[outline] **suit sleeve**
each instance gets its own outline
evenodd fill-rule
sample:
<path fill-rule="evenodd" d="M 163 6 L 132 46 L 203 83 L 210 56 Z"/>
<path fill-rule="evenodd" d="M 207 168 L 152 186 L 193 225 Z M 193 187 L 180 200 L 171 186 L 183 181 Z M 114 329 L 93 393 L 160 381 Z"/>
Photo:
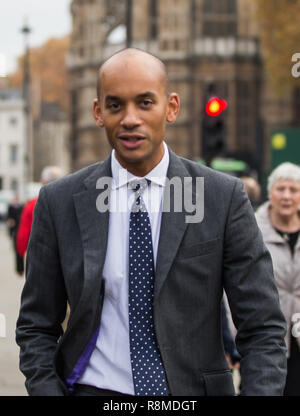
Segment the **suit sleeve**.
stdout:
<path fill-rule="evenodd" d="M 279 305 L 279 299 L 274 278 L 271 257 L 263 242 L 261 233 L 257 225 L 252 208 L 239 180 L 237 181 L 232 194 L 232 198 L 226 225 L 224 249 L 224 286 L 228 299 L 234 323 L 237 329 L 236 344 L 241 357 L 242 395 L 282 395 L 285 383 L 286 371 L 286 349 L 284 338 L 286 331 L 286 324 Z"/>
<path fill-rule="evenodd" d="M 55 231 L 48 206 L 46 190 L 42 188 L 36 205 L 28 248 L 26 264 L 26 280 L 22 294 L 20 311 L 16 331 L 16 340 L 20 348 L 20 368 L 26 378 L 25 384 L 29 395 L 64 395 L 64 389 L 62 383 L 55 373 L 53 362 L 58 340 L 62 333 L 61 323 L 64 319 L 66 311 L 66 295 L 60 263 Z"/>

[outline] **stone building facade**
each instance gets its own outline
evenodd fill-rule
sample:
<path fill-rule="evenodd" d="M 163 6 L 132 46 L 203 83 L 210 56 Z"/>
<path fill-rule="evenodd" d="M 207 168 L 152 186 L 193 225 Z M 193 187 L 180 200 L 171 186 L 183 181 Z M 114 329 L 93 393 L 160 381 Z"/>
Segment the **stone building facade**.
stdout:
<path fill-rule="evenodd" d="M 26 195 L 25 188 L 25 177 L 26 173 L 25 158 L 25 134 L 26 122 L 24 112 L 24 101 L 22 97 L 22 91 L 17 89 L 7 88 L 0 88 L 0 191 L 9 194 L 11 198 L 16 194 L 23 201 Z"/>
<path fill-rule="evenodd" d="M 215 93 L 228 101 L 228 107 L 225 113 L 226 133 L 226 145 L 224 156 L 244 159 L 260 174 L 268 170 L 269 154 L 269 137 L 271 129 L 291 125 L 295 120 L 292 97 L 277 99 L 270 89 L 263 66 L 262 55 L 259 38 L 259 30 L 253 18 L 253 1 L 245 0 L 132 0 L 73 0 L 71 7 L 73 22 L 72 42 L 68 57 L 68 67 L 71 78 L 72 125 L 71 130 L 73 170 L 95 162 L 106 157 L 110 149 L 103 131 L 96 126 L 92 116 L 92 104 L 96 94 L 96 82 L 99 65 L 115 52 L 126 46 L 126 39 L 118 40 L 116 34 L 121 32 L 126 22 L 126 5 L 132 4 L 131 34 L 132 38 L 131 46 L 146 50 L 154 54 L 164 61 L 167 66 L 171 89 L 179 93 L 181 100 L 181 110 L 179 118 L 175 124 L 168 127 L 166 140 L 170 147 L 180 155 L 196 160 L 202 157 L 202 146 L 201 127 L 206 87 L 213 82 L 215 86 Z"/>
<path fill-rule="evenodd" d="M 70 128 L 68 120 L 57 102 L 40 102 L 39 114 L 35 117 L 33 129 L 34 138 L 33 149 L 33 182 L 40 182 L 41 173 L 44 167 L 49 166 L 59 166 L 62 170 L 64 174 L 68 174 L 71 169 L 69 137 L 70 133 Z"/>

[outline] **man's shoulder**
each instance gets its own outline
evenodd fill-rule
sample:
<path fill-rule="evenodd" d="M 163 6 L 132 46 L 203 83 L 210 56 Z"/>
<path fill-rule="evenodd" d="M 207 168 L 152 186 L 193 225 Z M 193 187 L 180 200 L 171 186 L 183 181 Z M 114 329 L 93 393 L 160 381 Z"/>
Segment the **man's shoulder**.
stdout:
<path fill-rule="evenodd" d="M 184 165 L 187 171 L 191 177 L 203 177 L 205 181 L 214 184 L 219 184 L 223 186 L 234 186 L 239 180 L 238 178 L 233 176 L 213 169 L 203 165 L 201 163 L 193 161 L 192 160 L 177 156 Z"/>
<path fill-rule="evenodd" d="M 65 195 L 78 193 L 86 188 L 84 186 L 84 181 L 100 168 L 104 162 L 98 162 L 94 164 L 83 168 L 75 172 L 69 174 L 63 177 L 43 186 L 46 192 L 50 194 L 59 194 L 63 193 Z"/>

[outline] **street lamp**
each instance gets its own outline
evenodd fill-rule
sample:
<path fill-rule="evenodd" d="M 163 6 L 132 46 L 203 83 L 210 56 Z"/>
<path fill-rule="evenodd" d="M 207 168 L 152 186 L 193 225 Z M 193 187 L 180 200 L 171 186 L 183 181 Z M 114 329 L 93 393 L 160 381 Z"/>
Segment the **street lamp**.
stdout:
<path fill-rule="evenodd" d="M 23 33 L 24 37 L 24 51 L 25 49 L 24 57 L 23 76 L 24 74 L 23 83 L 23 97 L 25 101 L 27 105 L 29 103 L 25 100 L 28 100 L 29 96 L 30 79 L 29 62 L 29 44 L 28 39 L 31 32 L 31 29 L 25 21 L 23 28 L 22 26 L 21 31 Z"/>
<path fill-rule="evenodd" d="M 126 0 L 126 33 L 127 31 L 126 38 L 126 47 L 128 48 L 132 46 L 132 0 Z"/>
<path fill-rule="evenodd" d="M 30 85 L 30 74 L 29 51 L 29 43 L 28 39 L 31 32 L 31 29 L 25 20 L 23 27 L 20 29 L 24 36 L 24 51 L 23 74 L 23 99 L 24 103 L 25 123 L 24 157 L 24 167 L 25 173 L 24 178 L 24 182 L 25 194 L 27 191 L 27 185 L 32 179 L 32 127 L 31 108 Z"/>

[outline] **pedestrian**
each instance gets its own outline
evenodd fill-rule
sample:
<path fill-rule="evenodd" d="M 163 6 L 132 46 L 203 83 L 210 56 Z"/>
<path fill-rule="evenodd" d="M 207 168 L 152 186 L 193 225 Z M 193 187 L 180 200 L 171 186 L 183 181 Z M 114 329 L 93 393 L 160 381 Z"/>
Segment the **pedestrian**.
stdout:
<path fill-rule="evenodd" d="M 170 93 L 165 66 L 159 59 L 143 51 L 129 48 L 118 52 L 101 65 L 98 81 L 98 97 L 94 102 L 94 117 L 98 126 L 105 129 L 112 151 L 108 158 L 42 188 L 37 202 L 28 252 L 28 265 L 15 338 L 21 349 L 20 367 L 26 378 L 26 386 L 30 395 L 139 395 L 144 396 L 189 395 L 234 395 L 234 387 L 223 347 L 221 325 L 221 299 L 225 287 L 237 329 L 237 347 L 241 357 L 244 395 L 282 395 L 286 373 L 285 322 L 279 307 L 278 294 L 273 279 L 271 258 L 263 243 L 251 206 L 239 180 L 175 155 L 165 143 L 166 123 L 175 123 L 180 105 L 178 94 Z M 182 188 L 185 195 L 196 198 L 193 215 L 189 205 L 183 204 L 180 195 Z M 70 305 L 70 316 L 65 334 L 60 327 L 65 316 L 67 301 Z"/>
<path fill-rule="evenodd" d="M 13 248 L 15 255 L 15 270 L 18 275 L 23 276 L 24 270 L 24 261 L 22 256 L 18 254 L 16 243 L 16 238 L 22 211 L 23 209 L 23 205 L 20 201 L 17 194 L 8 206 L 7 221 L 7 225 L 9 233 L 13 243 Z"/>
<path fill-rule="evenodd" d="M 17 253 L 23 260 L 26 252 L 31 230 L 33 218 L 33 214 L 36 203 L 38 198 L 36 197 L 27 202 L 23 208 L 19 225 L 17 233 L 16 240 Z M 61 177 L 62 175 L 62 171 L 60 167 L 54 166 L 47 166 L 42 170 L 41 177 L 41 184 L 44 185 L 53 181 Z"/>
<path fill-rule="evenodd" d="M 252 205 L 254 210 L 256 210 L 257 209 L 261 199 L 261 189 L 259 184 L 256 180 L 255 178 L 248 176 L 242 176 L 244 177 L 240 177 L 240 178 L 243 183 L 245 190 Z"/>
<path fill-rule="evenodd" d="M 238 370 L 240 367 L 240 356 L 236 348 L 233 335 L 230 327 L 227 315 L 227 311 L 224 300 L 223 298 L 221 305 L 222 330 L 224 346 L 227 361 L 230 369 L 233 370 Z"/>
<path fill-rule="evenodd" d="M 278 166 L 270 175 L 268 179 L 268 190 L 269 200 L 260 207 L 257 212 L 257 218 L 258 224 L 262 232 L 264 241 L 271 254 L 273 263 L 275 279 L 279 294 L 281 307 L 287 323 L 286 346 L 287 344 L 287 377 L 284 395 L 293 395 L 300 396 L 300 340 L 293 335 L 293 317 L 300 313 L 300 241 L 299 237 L 300 225 L 300 214 L 299 210 L 300 202 L 300 167 L 296 165 L 287 162 Z"/>

